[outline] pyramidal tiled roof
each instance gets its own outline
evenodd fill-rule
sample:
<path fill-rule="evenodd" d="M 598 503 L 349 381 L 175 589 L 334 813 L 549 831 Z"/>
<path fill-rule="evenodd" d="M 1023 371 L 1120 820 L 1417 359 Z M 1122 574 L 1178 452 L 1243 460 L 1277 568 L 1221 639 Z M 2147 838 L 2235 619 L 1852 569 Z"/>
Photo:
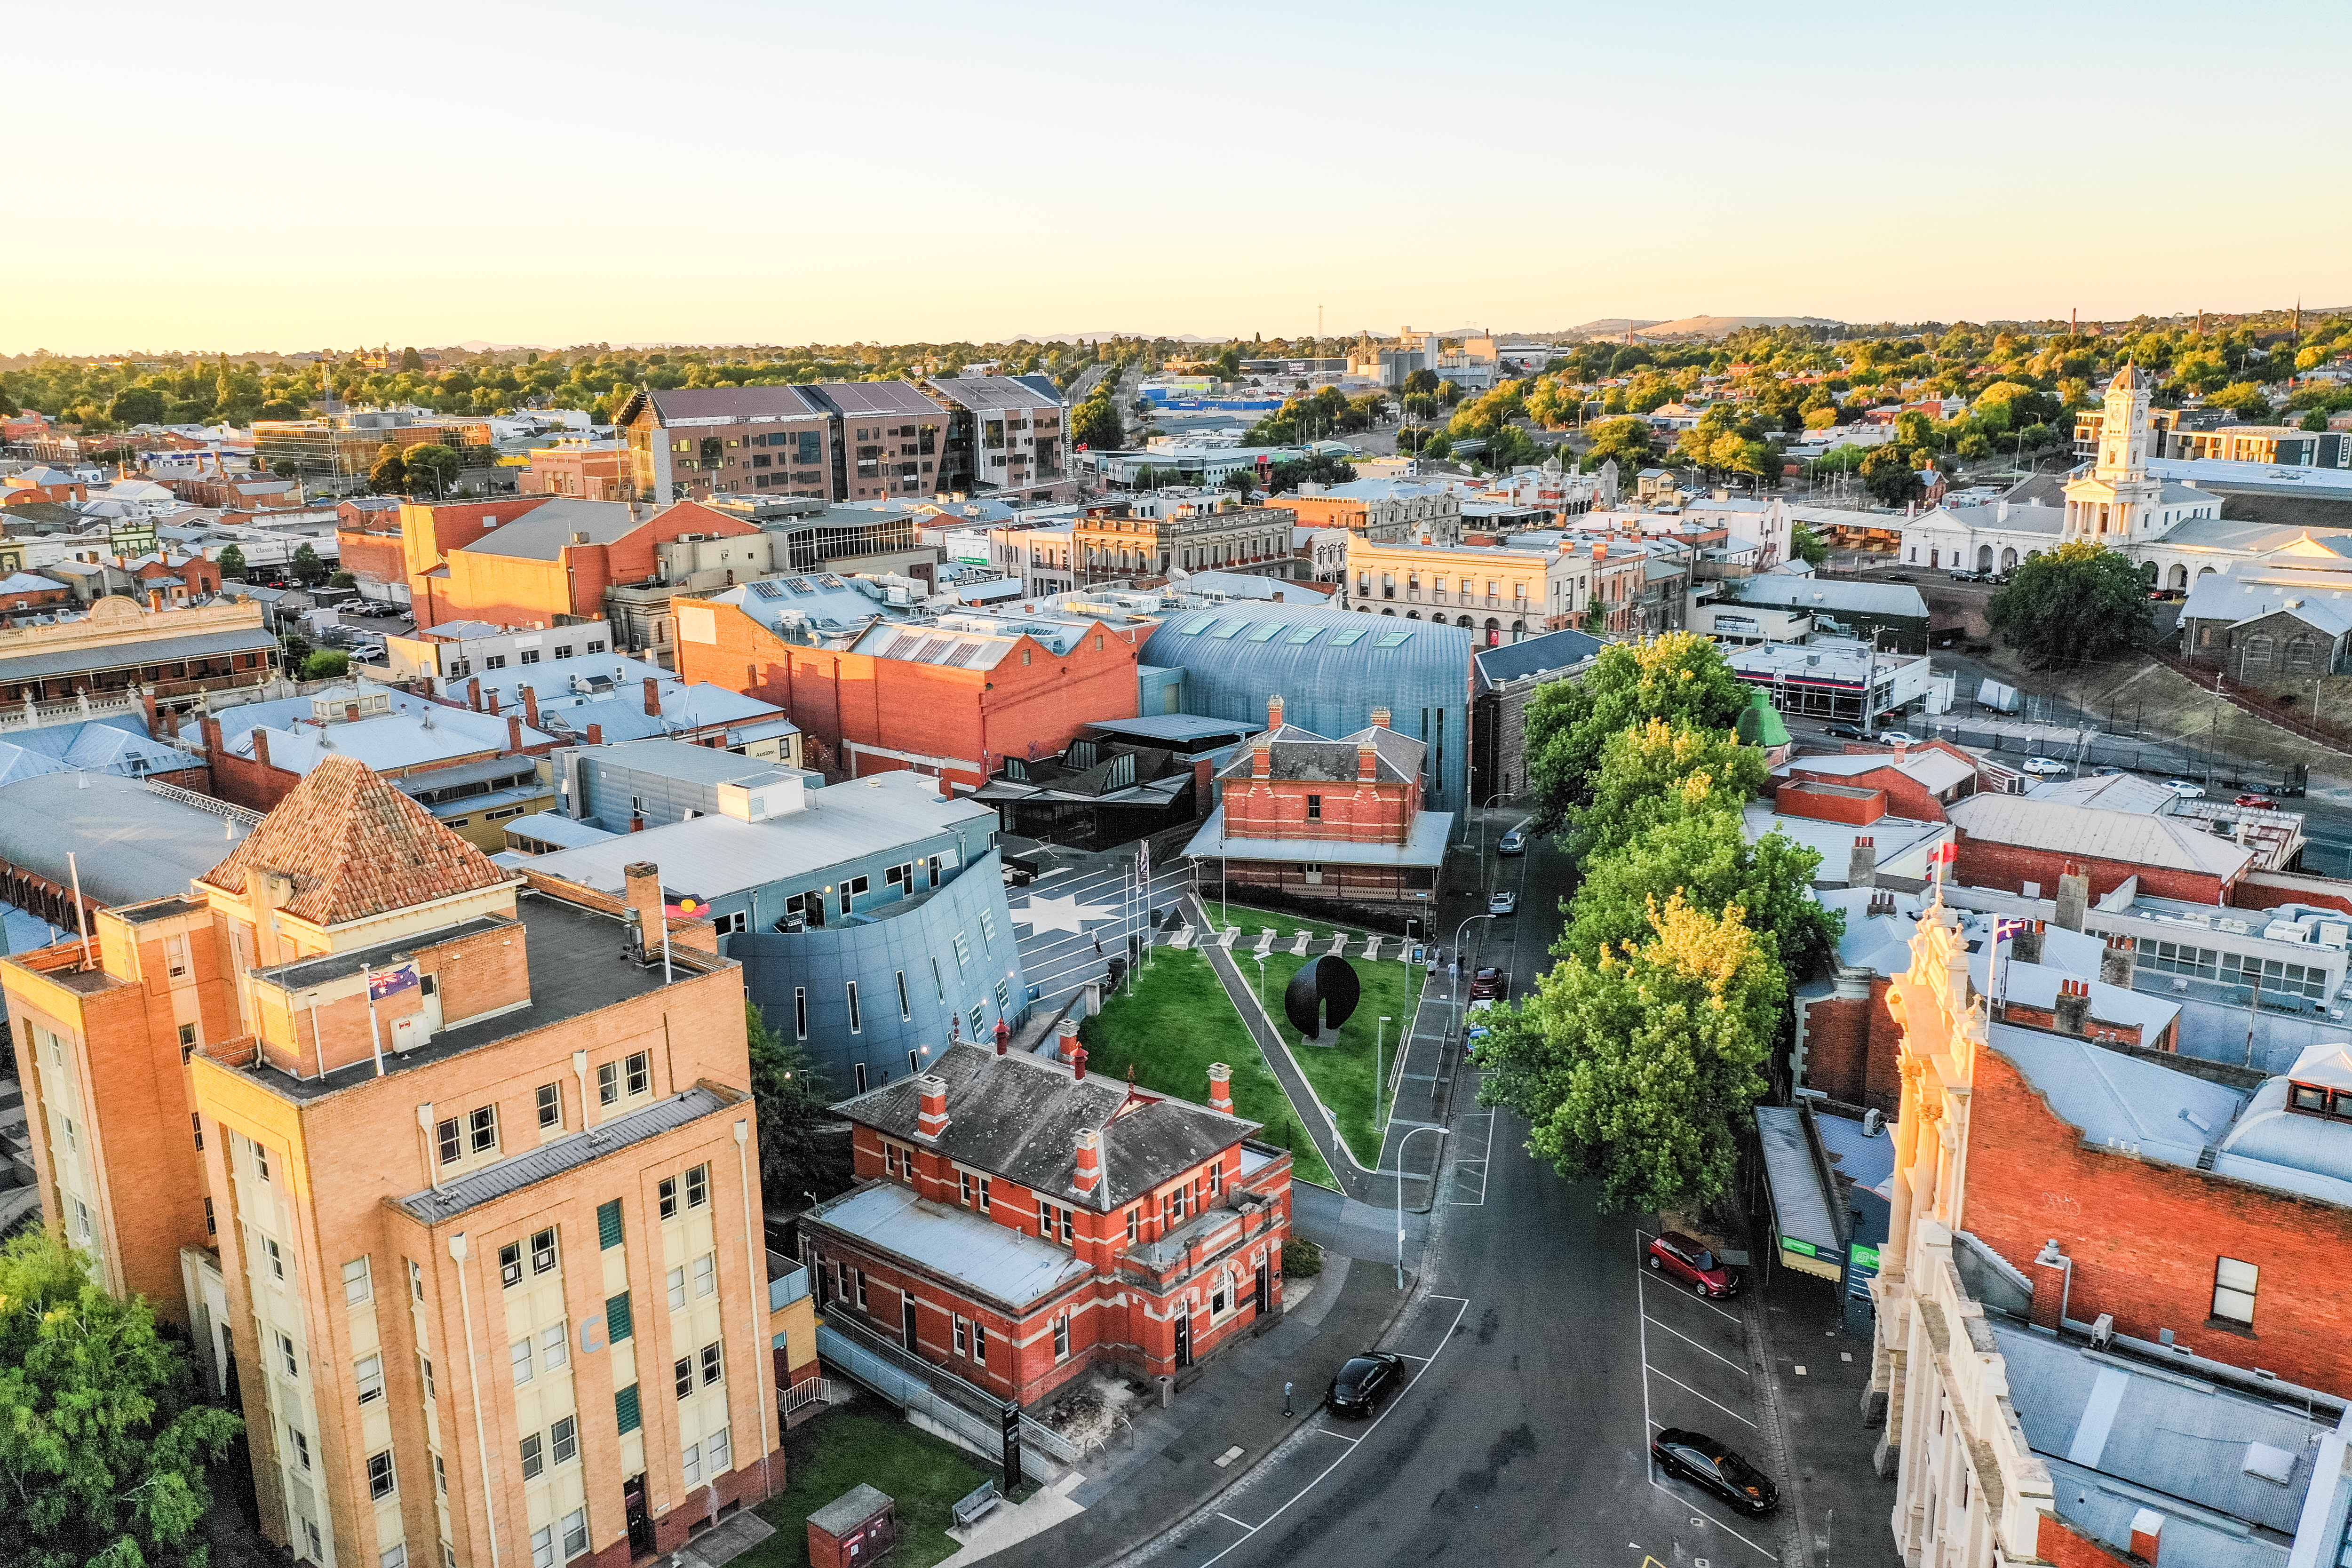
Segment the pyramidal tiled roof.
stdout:
<path fill-rule="evenodd" d="M 230 894 L 245 892 L 248 874 L 257 870 L 284 872 L 295 880 L 289 912 L 320 925 L 332 926 L 509 881 L 510 877 L 482 853 L 368 767 L 352 758 L 329 756 L 321 761 L 226 858 L 200 879 Z"/>

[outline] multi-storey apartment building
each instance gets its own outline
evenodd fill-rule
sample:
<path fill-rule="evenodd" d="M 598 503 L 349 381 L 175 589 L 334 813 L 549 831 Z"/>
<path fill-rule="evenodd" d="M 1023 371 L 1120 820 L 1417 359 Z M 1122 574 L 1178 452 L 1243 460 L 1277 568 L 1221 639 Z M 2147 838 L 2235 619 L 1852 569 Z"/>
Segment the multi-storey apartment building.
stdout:
<path fill-rule="evenodd" d="M 1297 563 L 1291 542 L 1295 521 L 1291 513 L 1270 506 L 1218 509 L 1213 499 L 1204 495 L 1199 502 L 1179 501 L 1164 508 L 1113 502 L 1088 508 L 1069 526 L 1079 585 L 1118 578 L 1164 578 L 1175 572 L 1219 571 L 1255 575 L 1290 577 Z"/>
<path fill-rule="evenodd" d="M 1069 470 L 1062 397 L 1050 380 L 1042 376 L 966 376 L 928 379 L 921 388 L 949 418 L 937 489 L 961 492 L 985 489 L 1051 492 L 1065 482 Z"/>
<path fill-rule="evenodd" d="M 782 1488 L 774 1370 L 813 1363 L 813 1326 L 761 1246 L 759 1179 L 740 976 L 695 926 L 664 940 L 658 870 L 634 867 L 625 900 L 551 897 L 501 868 L 354 760 L 325 761 L 188 893 L 100 912 L 92 939 L 15 956 L 0 969 L 22 1058 L 36 1161 L 50 1220 L 98 1258 L 110 1289 L 140 1291 L 188 1327 L 214 1389 L 242 1400 L 265 1535 L 316 1564 L 620 1563 L 677 1545 L 700 1523 Z"/>
<path fill-rule="evenodd" d="M 775 385 L 715 388 L 642 389 L 629 397 L 614 416 L 624 448 L 619 478 L 629 498 L 661 504 L 682 500 L 706 500 L 716 495 L 767 492 L 831 499 L 835 422 L 829 410 L 800 386 Z"/>
<path fill-rule="evenodd" d="M 1289 1228 L 1290 1154 L 1255 1139 L 1259 1125 L 1232 1115 L 1227 1068 L 1212 1066 L 1208 1108 L 1087 1076 L 1074 1025 L 1066 1025 L 1059 1061 L 963 1043 L 941 1051 L 928 1072 L 907 1076 L 835 1108 L 853 1126 L 857 1188 L 816 1208 L 803 1221 L 803 1246 L 835 1327 L 847 1321 L 1019 1404 L 1031 1405 L 1098 1362 L 1118 1363 L 1148 1376 L 1179 1373 L 1282 1305 L 1281 1248 Z"/>
<path fill-rule="evenodd" d="M 899 382 L 817 384 L 802 389 L 834 416 L 831 498 L 857 503 L 897 497 L 929 496 L 947 487 L 941 476 L 950 421 L 939 404 L 911 384 Z"/>

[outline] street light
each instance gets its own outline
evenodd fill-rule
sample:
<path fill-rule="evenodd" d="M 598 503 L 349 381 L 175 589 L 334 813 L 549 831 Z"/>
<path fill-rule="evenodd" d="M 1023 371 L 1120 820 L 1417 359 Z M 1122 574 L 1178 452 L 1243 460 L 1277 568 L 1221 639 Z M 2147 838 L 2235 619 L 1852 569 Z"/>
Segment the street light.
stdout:
<path fill-rule="evenodd" d="M 1452 990 L 1452 1018 L 1449 1027 L 1449 1039 L 1459 1026 L 1462 994 L 1462 986 L 1459 973 L 1461 967 L 1464 935 L 1468 924 L 1480 920 L 1492 921 L 1495 917 L 1490 913 L 1479 913 L 1466 918 L 1457 928 L 1454 962 L 1455 971 Z"/>
<path fill-rule="evenodd" d="M 1398 1289 L 1402 1292 L 1404 1289 L 1403 1268 L 1403 1252 L 1405 1235 L 1402 1220 L 1402 1190 L 1404 1180 L 1403 1155 L 1412 1137 L 1422 1132 L 1435 1132 L 1441 1135 L 1440 1166 L 1442 1163 L 1443 1134 L 1447 1130 L 1440 1125 L 1414 1126 L 1400 1142 L 1393 1178 L 1396 1191 L 1397 1258 Z M 1434 1184 L 1439 1173 L 1438 1166 L 1433 1166 L 1430 1176 L 1433 1191 L 1433 1207 Z"/>
<path fill-rule="evenodd" d="M 1510 792 L 1506 791 L 1490 795 L 1479 808 L 1480 850 L 1483 880 L 1488 892 L 1492 891 L 1492 868 L 1486 861 L 1486 836 L 1487 819 L 1485 814 L 1492 805 L 1510 797 Z"/>

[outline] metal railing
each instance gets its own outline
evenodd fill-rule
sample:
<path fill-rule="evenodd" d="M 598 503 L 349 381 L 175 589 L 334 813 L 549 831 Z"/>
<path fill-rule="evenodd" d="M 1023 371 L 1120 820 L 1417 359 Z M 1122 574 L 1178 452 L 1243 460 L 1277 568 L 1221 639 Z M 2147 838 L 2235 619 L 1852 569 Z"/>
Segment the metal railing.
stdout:
<path fill-rule="evenodd" d="M 824 1404 L 829 1405 L 840 1403 L 839 1391 L 831 1380 L 821 1376 L 805 1379 L 779 1391 L 779 1413 L 786 1416 L 812 1404 Z"/>
<path fill-rule="evenodd" d="M 997 1426 L 1005 1400 L 850 1321 L 836 1316 L 819 1326 L 819 1356 L 901 1405 L 915 1409 L 917 1403 L 871 1381 L 859 1369 L 861 1363 L 895 1386 L 919 1388 L 930 1405 L 952 1407 L 957 1417 L 979 1433 L 983 1453 L 994 1453 L 1002 1439 Z M 1076 1462 L 1080 1449 L 1024 1413 L 1021 1417 L 1024 1450 L 1035 1449 L 1066 1465 Z M 965 1429 L 951 1419 L 943 1424 Z"/>
<path fill-rule="evenodd" d="M 810 1295 L 810 1276 L 806 1267 L 796 1265 L 782 1272 L 772 1274 L 769 1282 L 770 1311 L 776 1311 Z"/>

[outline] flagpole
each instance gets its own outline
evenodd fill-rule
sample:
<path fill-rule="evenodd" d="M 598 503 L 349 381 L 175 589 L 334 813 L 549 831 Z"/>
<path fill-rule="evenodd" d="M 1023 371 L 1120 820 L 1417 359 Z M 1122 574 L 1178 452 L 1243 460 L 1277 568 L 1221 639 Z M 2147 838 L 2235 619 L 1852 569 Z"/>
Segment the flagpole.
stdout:
<path fill-rule="evenodd" d="M 371 1027 L 372 1051 L 376 1077 L 381 1078 L 384 1072 L 375 994 L 373 991 L 372 964 L 363 960 L 363 980 Z"/>

